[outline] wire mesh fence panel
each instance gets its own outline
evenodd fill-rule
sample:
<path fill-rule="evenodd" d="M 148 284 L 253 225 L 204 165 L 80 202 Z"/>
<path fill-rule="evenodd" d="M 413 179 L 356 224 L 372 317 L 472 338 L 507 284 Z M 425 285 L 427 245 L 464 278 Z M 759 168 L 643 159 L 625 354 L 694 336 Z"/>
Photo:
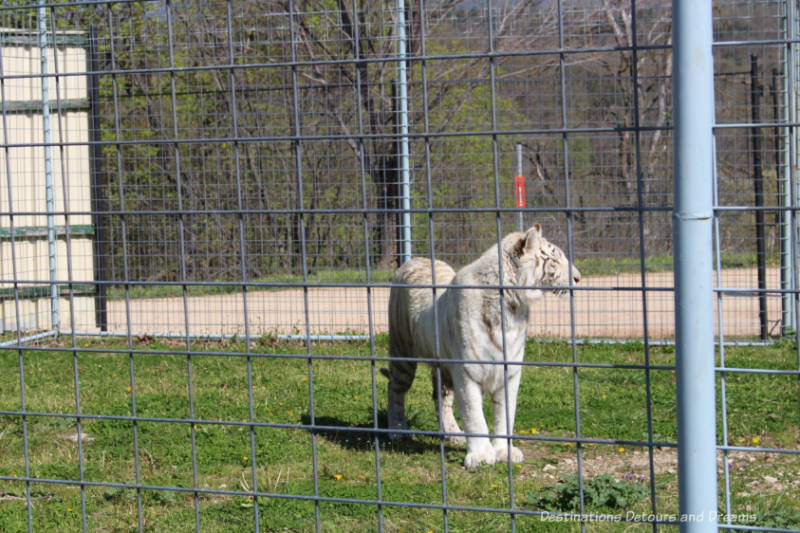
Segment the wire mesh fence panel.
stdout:
<path fill-rule="evenodd" d="M 107 1 L 65 3 L 6 2 L 0 9 L 0 313 L 0 530 L 311 531 L 672 530 L 686 520 L 712 520 L 737 529 L 800 531 L 800 447 L 800 358 L 796 340 L 798 20 L 795 0 L 714 2 L 714 314 L 719 512 L 714 518 L 681 516 L 678 489 L 673 211 L 673 24 L 671 3 L 638 1 L 402 2 Z"/>

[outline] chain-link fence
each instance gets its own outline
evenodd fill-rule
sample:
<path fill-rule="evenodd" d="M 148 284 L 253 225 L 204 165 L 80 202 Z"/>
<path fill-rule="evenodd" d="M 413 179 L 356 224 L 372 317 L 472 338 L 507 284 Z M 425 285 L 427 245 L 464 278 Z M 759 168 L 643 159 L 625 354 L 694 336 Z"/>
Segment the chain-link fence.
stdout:
<path fill-rule="evenodd" d="M 677 524 L 674 388 L 673 161 L 672 20 L 670 3 L 634 1 L 436 2 L 286 2 L 7 2 L 0 9 L 2 119 L 0 245 L 4 375 L 0 382 L 0 529 L 62 530 L 94 529 L 427 530 L 548 529 L 547 518 L 599 513 L 570 525 L 669 528 Z M 796 242 L 797 9 L 789 0 L 731 1 L 713 3 L 716 123 L 715 310 L 722 515 L 756 528 L 800 529 L 798 502 L 781 502 L 781 494 L 798 493 L 798 357 L 796 345 Z M 447 443 L 430 404 L 409 399 L 412 444 L 387 439 L 385 380 L 375 371 L 387 364 L 388 298 L 394 270 L 410 256 L 437 258 L 460 270 L 507 234 L 537 224 L 583 274 L 566 299 L 545 295 L 530 310 L 528 350 L 515 435 L 530 460 L 477 474 L 461 469 L 464 449 Z M 618 504 L 592 502 L 589 493 L 606 490 Z M 752 408 L 743 392 L 753 386 L 764 408 Z"/>

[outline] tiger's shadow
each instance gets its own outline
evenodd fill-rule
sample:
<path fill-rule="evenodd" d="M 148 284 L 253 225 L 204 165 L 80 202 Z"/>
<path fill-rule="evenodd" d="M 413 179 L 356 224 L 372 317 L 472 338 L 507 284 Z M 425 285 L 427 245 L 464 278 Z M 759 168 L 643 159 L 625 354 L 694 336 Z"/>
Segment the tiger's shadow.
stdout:
<path fill-rule="evenodd" d="M 315 429 L 309 430 L 314 434 L 347 449 L 355 451 L 365 451 L 375 449 L 376 437 L 382 450 L 387 450 L 399 453 L 414 454 L 440 450 L 440 442 L 436 436 L 422 435 L 414 435 L 410 437 L 390 440 L 387 432 L 383 431 L 387 424 L 387 412 L 381 409 L 378 413 L 378 428 L 382 431 L 375 431 L 372 421 L 366 423 L 353 425 L 351 421 L 345 421 L 339 418 L 330 416 L 316 416 L 314 422 Z M 461 447 L 444 442 L 444 452 L 463 450 L 463 446 Z M 305 413 L 301 417 L 303 425 L 311 425 L 311 414 Z M 372 412 L 370 408 L 365 419 L 372 420 Z M 413 429 L 414 425 L 412 418 L 410 422 Z"/>

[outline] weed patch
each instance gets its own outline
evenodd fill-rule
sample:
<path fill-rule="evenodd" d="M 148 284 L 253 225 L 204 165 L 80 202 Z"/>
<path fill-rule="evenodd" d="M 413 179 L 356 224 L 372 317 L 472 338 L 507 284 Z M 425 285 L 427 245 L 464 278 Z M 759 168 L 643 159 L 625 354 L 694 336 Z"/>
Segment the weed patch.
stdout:
<path fill-rule="evenodd" d="M 607 473 L 592 479 L 583 479 L 581 484 L 578 475 L 564 475 L 561 480 L 546 489 L 532 492 L 528 494 L 528 502 L 532 507 L 549 511 L 564 512 L 581 512 L 581 489 L 583 498 L 584 510 L 592 512 L 607 512 L 612 513 L 631 508 L 636 504 L 642 501 L 648 496 L 649 490 L 643 483 L 635 481 L 617 481 Z"/>

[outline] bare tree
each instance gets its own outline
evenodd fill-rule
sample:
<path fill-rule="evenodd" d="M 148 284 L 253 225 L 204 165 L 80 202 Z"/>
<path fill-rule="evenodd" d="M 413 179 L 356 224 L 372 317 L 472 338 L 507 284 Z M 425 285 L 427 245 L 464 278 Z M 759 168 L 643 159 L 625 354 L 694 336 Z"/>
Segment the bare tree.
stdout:
<path fill-rule="evenodd" d="M 645 198 L 651 191 L 652 178 L 658 165 L 662 162 L 666 144 L 663 133 L 669 118 L 669 96 L 672 76 L 671 27 L 671 17 L 655 17 L 650 20 L 638 18 L 638 25 L 635 29 L 629 3 L 622 0 L 603 0 L 603 13 L 612 31 L 616 44 L 622 52 L 618 55 L 603 54 L 598 62 L 615 81 L 617 89 L 622 96 L 622 105 L 610 112 L 615 114 L 621 126 L 626 126 L 618 132 L 619 171 L 627 194 L 635 196 L 638 177 L 636 172 L 642 172 L 643 194 Z M 654 127 L 652 135 L 645 141 L 636 138 L 637 133 L 630 128 L 641 125 L 631 121 L 648 119 L 647 125 Z M 664 45 L 667 49 L 639 49 L 643 45 Z M 637 167 L 636 154 L 638 150 L 642 157 L 641 169 Z M 611 62 L 609 58 L 619 57 L 619 61 Z M 638 141 L 639 147 L 633 144 Z"/>
<path fill-rule="evenodd" d="M 364 171 L 371 181 L 378 210 L 374 222 L 375 257 L 377 266 L 390 267 L 397 264 L 400 196 L 400 186 L 397 144 L 396 51 L 396 12 L 392 1 L 373 2 L 337 0 L 335 10 L 330 9 L 332 3 L 311 0 L 294 5 L 297 37 L 305 55 L 313 62 L 310 68 L 300 70 L 300 75 L 309 83 L 323 89 L 327 96 L 325 112 L 348 141 L 351 150 L 363 163 Z M 431 5 L 424 2 L 405 2 L 410 64 L 411 94 L 417 105 L 411 105 L 410 124 L 418 131 L 426 116 L 440 114 L 440 119 L 432 127 L 436 132 L 447 129 L 465 103 L 475 98 L 474 88 L 486 82 L 491 66 L 485 58 L 468 53 L 489 50 L 488 32 L 484 30 L 480 39 L 466 39 L 456 31 L 458 24 L 470 18 L 461 0 L 445 0 Z M 544 16 L 535 18 L 540 27 L 550 27 L 548 31 L 518 33 L 519 23 L 526 12 L 536 8 L 538 3 L 510 2 L 500 5 L 492 14 L 495 41 L 491 48 L 499 51 L 531 45 L 545 35 L 552 38 L 555 18 L 552 6 L 543 10 Z M 449 37 L 449 49 L 436 50 L 445 53 L 463 53 L 465 58 L 452 61 L 429 62 L 426 66 L 427 109 L 422 107 L 422 63 L 419 59 L 424 40 Z M 509 57 L 500 57 L 494 62 L 499 76 L 517 75 L 542 65 L 533 61 L 513 69 L 513 74 L 502 71 L 502 66 L 513 63 Z M 436 46 L 427 41 L 426 55 Z M 288 12 L 290 6 L 286 1 L 283 6 Z"/>

